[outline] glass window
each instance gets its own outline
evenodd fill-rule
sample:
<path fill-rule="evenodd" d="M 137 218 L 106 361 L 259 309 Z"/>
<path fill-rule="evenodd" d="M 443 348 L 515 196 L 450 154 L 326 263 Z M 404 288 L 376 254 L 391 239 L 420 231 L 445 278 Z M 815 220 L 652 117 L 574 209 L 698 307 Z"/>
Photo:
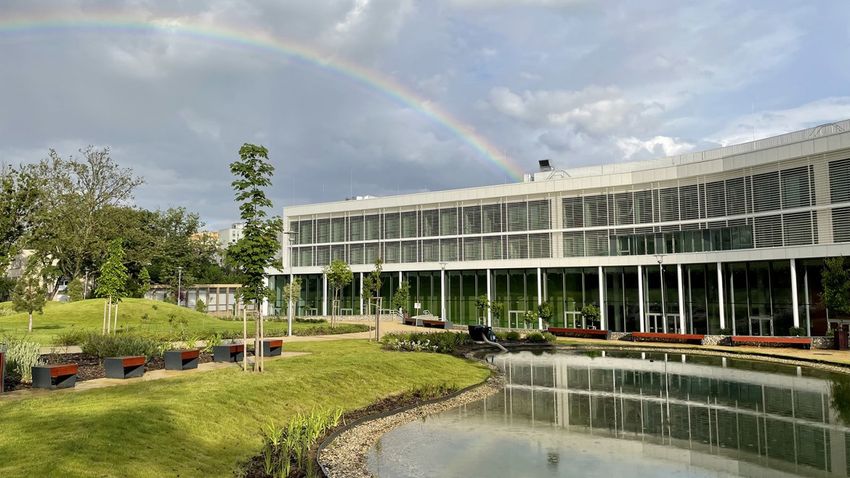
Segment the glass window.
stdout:
<path fill-rule="evenodd" d="M 331 220 L 331 242 L 344 242 L 346 234 L 345 218 L 336 218 Z"/>
<path fill-rule="evenodd" d="M 779 175 L 778 171 L 769 173 L 758 174 L 752 176 L 754 199 L 754 208 L 755 212 L 759 212 L 780 209 Z"/>
<path fill-rule="evenodd" d="M 400 237 L 400 217 L 399 213 L 386 213 L 384 216 L 384 239 L 396 239 Z"/>
<path fill-rule="evenodd" d="M 482 206 L 482 233 L 495 233 L 502 232 L 502 222 L 501 205 L 494 204 L 492 205 L 488 205 Z"/>
<path fill-rule="evenodd" d="M 565 232 L 563 235 L 563 240 L 564 244 L 563 248 L 565 257 L 580 257 L 584 256 L 584 232 Z"/>
<path fill-rule="evenodd" d="M 330 219 L 320 219 L 316 221 L 316 243 L 325 243 L 330 242 Z"/>
<path fill-rule="evenodd" d="M 659 190 L 660 210 L 660 218 L 662 222 L 679 221 L 679 207 L 678 188 L 672 187 L 674 188 L 667 188 Z"/>
<path fill-rule="evenodd" d="M 524 259 L 528 258 L 528 237 L 524 235 L 508 236 L 508 259 Z"/>
<path fill-rule="evenodd" d="M 572 198 L 565 198 L 562 200 L 563 210 L 563 219 L 565 228 L 578 228 L 583 227 L 583 211 L 582 198 L 578 197 Z"/>
<path fill-rule="evenodd" d="M 405 238 L 416 237 L 416 232 L 417 212 L 406 212 L 401 214 L 401 236 Z"/>
<path fill-rule="evenodd" d="M 369 243 L 365 245 L 365 264 L 373 264 L 378 257 L 379 243 Z"/>
<path fill-rule="evenodd" d="M 364 264 L 364 248 L 362 244 L 356 244 L 350 246 L 350 259 L 351 264 Z"/>
<path fill-rule="evenodd" d="M 634 218 L 636 223 L 653 223 L 653 198 L 651 189 L 646 191 L 639 191 L 634 193 Z"/>
<path fill-rule="evenodd" d="M 384 244 L 384 256 L 383 258 L 386 263 L 398 263 L 400 259 L 400 242 L 389 242 Z"/>
<path fill-rule="evenodd" d="M 592 196 L 584 197 L 584 219 L 586 227 L 603 226 L 608 225 L 608 218 L 607 195 L 598 195 L 596 196 Z"/>
<path fill-rule="evenodd" d="M 463 241 L 463 259 L 467 261 L 481 260 L 481 238 L 464 238 Z"/>
<path fill-rule="evenodd" d="M 532 201 L 528 203 L 528 211 L 529 229 L 534 230 L 550 229 L 550 215 L 549 200 L 541 200 L 539 201 Z"/>
<path fill-rule="evenodd" d="M 337 245 L 331 247 L 331 260 L 339 260 L 346 261 L 345 249 L 345 245 Z"/>
<path fill-rule="evenodd" d="M 426 240 L 421 242 L 422 258 L 422 262 L 439 262 L 439 240 Z"/>
<path fill-rule="evenodd" d="M 427 210 L 421 212 L 422 222 L 422 228 L 420 237 L 432 237 L 439 235 L 438 210 Z"/>
<path fill-rule="evenodd" d="M 481 210 L 480 206 L 463 207 L 463 234 L 477 234 L 481 233 Z"/>
<path fill-rule="evenodd" d="M 350 241 L 359 241 L 363 240 L 363 216 L 354 216 L 349 218 L 350 228 Z"/>
<path fill-rule="evenodd" d="M 405 263 L 413 263 L 418 261 L 417 252 L 416 241 L 406 241 L 402 242 L 401 249 L 401 261 Z"/>
<path fill-rule="evenodd" d="M 809 173 L 808 167 L 803 167 L 781 171 L 782 185 L 782 208 L 806 207 L 811 205 Z"/>
<path fill-rule="evenodd" d="M 380 229 L 379 215 L 371 215 L 365 217 L 365 240 L 375 240 L 379 239 Z"/>
<path fill-rule="evenodd" d="M 533 234 L 529 236 L 529 254 L 531 258 L 547 258 L 551 257 L 550 238 L 550 234 Z"/>
<path fill-rule="evenodd" d="M 440 209 L 440 236 L 457 235 L 457 227 L 458 217 L 456 208 L 449 209 Z"/>
<path fill-rule="evenodd" d="M 440 242 L 440 247 L 441 251 L 440 258 L 441 261 L 458 261 L 457 239 L 441 239 Z"/>
<path fill-rule="evenodd" d="M 614 196 L 615 201 L 616 221 L 616 225 L 625 225 L 634 223 L 634 208 L 633 195 L 630 191 L 626 193 L 619 193 Z"/>
<path fill-rule="evenodd" d="M 312 260 L 312 247 L 301 247 L 300 250 L 300 255 L 299 266 L 304 267 L 308 267 L 313 265 Z"/>
<path fill-rule="evenodd" d="M 486 237 L 482 239 L 483 253 L 485 260 L 497 260 L 502 259 L 502 246 L 501 237 Z"/>
<path fill-rule="evenodd" d="M 313 225 L 311 220 L 300 221 L 298 243 L 301 244 L 313 244 Z"/>
<path fill-rule="evenodd" d="M 527 230 L 528 224 L 527 211 L 527 203 L 523 202 L 518 203 L 511 203 L 507 205 L 508 231 L 523 231 Z"/>

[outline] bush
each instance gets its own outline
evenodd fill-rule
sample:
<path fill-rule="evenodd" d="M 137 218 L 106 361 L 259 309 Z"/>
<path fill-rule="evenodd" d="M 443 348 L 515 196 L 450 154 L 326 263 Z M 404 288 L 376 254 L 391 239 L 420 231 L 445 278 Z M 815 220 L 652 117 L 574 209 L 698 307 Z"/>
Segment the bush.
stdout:
<path fill-rule="evenodd" d="M 799 327 L 791 327 L 789 331 L 789 335 L 792 336 L 803 336 L 805 335 L 805 331 L 803 328 Z"/>
<path fill-rule="evenodd" d="M 110 335 L 103 335 L 89 332 L 81 345 L 83 353 L 95 356 L 101 359 L 108 357 L 133 356 L 142 355 L 148 360 L 154 357 L 158 357 L 162 355 L 164 348 L 171 345 L 159 341 L 153 338 L 139 335 L 126 334 Z"/>
<path fill-rule="evenodd" d="M 41 364 L 40 355 L 40 344 L 24 339 L 5 337 L 2 341 L 5 347 L 6 355 L 6 373 L 14 381 L 20 381 L 26 383 L 32 382 L 31 368 Z M 0 389 L 4 385 L 0 383 Z"/>
<path fill-rule="evenodd" d="M 520 333 L 516 331 L 510 331 L 505 334 L 505 340 L 513 342 L 519 341 L 521 337 Z"/>
<path fill-rule="evenodd" d="M 525 340 L 530 343 L 546 343 L 546 339 L 541 332 L 531 332 L 526 335 Z"/>
<path fill-rule="evenodd" d="M 399 351 L 415 351 L 445 353 L 453 353 L 457 346 L 471 344 L 471 338 L 468 333 L 442 332 L 438 333 L 426 333 L 388 334 L 381 339 L 382 344 L 384 349 Z"/>
<path fill-rule="evenodd" d="M 70 328 L 70 330 L 57 334 L 54 338 L 54 344 L 61 346 L 69 346 L 82 344 L 91 332 L 83 330 Z"/>
<path fill-rule="evenodd" d="M 195 310 L 198 312 L 202 313 L 206 313 L 207 310 L 205 302 L 201 299 L 200 298 L 196 300 L 195 306 Z"/>
<path fill-rule="evenodd" d="M 286 425 L 279 427 L 272 423 L 265 426 L 262 431 L 263 449 L 262 447 L 263 471 L 269 476 L 316 476 L 315 463 L 315 457 L 312 453 L 312 449 L 319 439 L 323 437 L 327 431 L 337 426 L 342 418 L 342 408 L 332 410 L 314 410 L 308 414 L 297 414 Z"/>
<path fill-rule="evenodd" d="M 498 331 L 500 332 L 494 332 L 497 341 L 507 341 L 508 332 L 504 332 Z"/>
<path fill-rule="evenodd" d="M 555 335 L 549 332 L 543 332 L 543 334 L 542 334 L 544 338 L 547 343 L 552 343 L 556 342 L 557 338 Z"/>
<path fill-rule="evenodd" d="M 84 294 L 85 291 L 83 283 L 78 279 L 73 279 L 68 283 L 67 290 L 70 303 L 71 302 L 79 301 L 85 299 Z"/>

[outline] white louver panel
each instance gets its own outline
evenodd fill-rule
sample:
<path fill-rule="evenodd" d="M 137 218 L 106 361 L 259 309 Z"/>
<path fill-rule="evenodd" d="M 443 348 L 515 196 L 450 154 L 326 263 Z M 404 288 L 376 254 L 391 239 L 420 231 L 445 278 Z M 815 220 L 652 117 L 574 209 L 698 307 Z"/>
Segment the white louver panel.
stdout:
<path fill-rule="evenodd" d="M 300 222 L 299 231 L 299 235 L 297 239 L 298 244 L 313 244 L 313 221 L 309 220 Z"/>
<path fill-rule="evenodd" d="M 508 236 L 508 259 L 524 259 L 528 258 L 528 237 L 525 235 L 514 235 L 512 236 Z"/>
<path fill-rule="evenodd" d="M 384 245 L 384 251 L 383 258 L 384 262 L 389 263 L 398 263 L 400 260 L 400 242 L 385 242 Z"/>
<path fill-rule="evenodd" d="M 502 209 L 500 204 L 482 205 L 482 233 L 497 233 L 502 232 Z"/>
<path fill-rule="evenodd" d="M 498 260 L 503 258 L 502 251 L 502 244 L 501 237 L 482 237 L 483 256 L 484 260 Z"/>
<path fill-rule="evenodd" d="M 850 242 L 850 207 L 846 207 L 842 208 L 837 208 L 832 210 L 833 236 L 833 241 L 839 243 Z"/>
<path fill-rule="evenodd" d="M 609 244 L 608 233 L 605 229 L 601 231 L 586 231 L 585 234 L 586 243 L 585 250 L 587 256 L 605 256 L 609 255 Z"/>
<path fill-rule="evenodd" d="M 299 265 L 302 267 L 306 267 L 313 266 L 313 247 L 302 247 L 299 254 L 300 258 Z"/>
<path fill-rule="evenodd" d="M 528 204 L 528 220 L 529 230 L 545 230 L 550 228 L 550 209 L 548 200 L 539 200 L 537 201 L 530 201 Z"/>
<path fill-rule="evenodd" d="M 354 241 L 360 241 L 364 239 L 363 228 L 364 222 L 362 216 L 353 216 L 349 218 L 349 240 Z"/>
<path fill-rule="evenodd" d="M 639 191 L 634 193 L 633 203 L 635 211 L 634 214 L 634 221 L 637 223 L 650 223 L 654 222 L 653 193 L 651 189 L 646 191 Z"/>
<path fill-rule="evenodd" d="M 584 240 L 584 232 L 570 232 L 568 233 L 563 233 L 563 253 L 565 257 L 581 257 L 585 255 Z"/>
<path fill-rule="evenodd" d="M 366 264 L 370 264 L 374 263 L 379 256 L 379 244 L 375 243 L 366 243 L 364 250 L 364 258 Z"/>
<path fill-rule="evenodd" d="M 406 263 L 417 262 L 418 260 L 417 241 L 403 241 L 401 244 L 401 261 Z"/>
<path fill-rule="evenodd" d="M 596 196 L 588 196 L 583 198 L 584 202 L 584 223 L 585 227 L 608 226 L 608 212 L 607 195 L 598 195 Z"/>
<path fill-rule="evenodd" d="M 462 208 L 463 234 L 477 234 L 481 233 L 481 206 L 472 206 Z"/>
<path fill-rule="evenodd" d="M 458 232 L 458 215 L 457 208 L 440 209 L 440 235 L 443 236 L 456 235 Z"/>
<path fill-rule="evenodd" d="M 457 239 L 440 239 L 440 261 L 458 261 L 458 256 Z"/>
<path fill-rule="evenodd" d="M 753 175 L 752 179 L 753 191 L 753 203 L 755 212 L 762 212 L 780 209 L 781 205 L 780 199 L 779 172 L 772 172 Z"/>
<path fill-rule="evenodd" d="M 330 246 L 317 246 L 316 249 L 316 257 L 315 266 L 327 266 L 330 261 Z"/>
<path fill-rule="evenodd" d="M 350 260 L 351 264 L 359 265 L 360 264 L 364 264 L 364 248 L 363 244 L 354 244 L 350 246 Z"/>
<path fill-rule="evenodd" d="M 405 212 L 401 214 L 401 238 L 412 238 L 417 237 L 417 212 Z"/>
<path fill-rule="evenodd" d="M 615 225 L 626 225 L 634 223 L 634 211 L 633 192 L 627 192 L 625 193 L 618 193 L 614 196 L 615 214 Z"/>
<path fill-rule="evenodd" d="M 774 215 L 770 216 L 759 217 L 755 218 L 755 245 L 757 248 L 766 247 L 778 247 L 782 246 L 782 222 L 781 215 Z"/>
<path fill-rule="evenodd" d="M 528 229 L 528 217 L 527 202 L 521 202 L 519 203 L 511 203 L 507 205 L 508 231 L 524 231 Z"/>
<path fill-rule="evenodd" d="M 785 246 L 814 244 L 813 243 L 812 213 L 807 211 L 798 213 L 784 214 L 782 219 L 783 227 L 784 244 Z"/>
<path fill-rule="evenodd" d="M 550 236 L 549 234 L 531 234 L 529 237 L 529 258 L 551 258 Z"/>
<path fill-rule="evenodd" d="M 568 229 L 573 228 L 579 228 L 584 226 L 583 215 L 583 202 L 581 197 L 571 197 L 562 199 L 563 215 L 563 226 Z"/>
<path fill-rule="evenodd" d="M 331 261 L 336 260 L 340 260 L 348 262 L 345 252 L 346 246 L 342 245 L 335 245 L 331 247 Z"/>
<path fill-rule="evenodd" d="M 380 215 L 371 215 L 365 217 L 365 240 L 376 240 L 380 239 Z"/>
<path fill-rule="evenodd" d="M 344 242 L 346 239 L 346 218 L 335 218 L 331 220 L 330 242 Z"/>
<path fill-rule="evenodd" d="M 320 219 L 316 221 L 316 243 L 326 243 L 330 241 L 330 219 Z"/>
<path fill-rule="evenodd" d="M 439 262 L 439 240 L 425 240 L 421 242 L 421 262 Z"/>
<path fill-rule="evenodd" d="M 421 212 L 421 230 L 420 237 L 434 237 L 439 235 L 439 214 L 437 210 L 426 210 Z"/>
<path fill-rule="evenodd" d="M 384 239 L 398 239 L 400 236 L 400 217 L 399 213 L 386 213 L 384 216 Z"/>
<path fill-rule="evenodd" d="M 481 260 L 482 256 L 481 249 L 481 238 L 463 238 L 463 260 L 468 261 L 472 261 Z"/>

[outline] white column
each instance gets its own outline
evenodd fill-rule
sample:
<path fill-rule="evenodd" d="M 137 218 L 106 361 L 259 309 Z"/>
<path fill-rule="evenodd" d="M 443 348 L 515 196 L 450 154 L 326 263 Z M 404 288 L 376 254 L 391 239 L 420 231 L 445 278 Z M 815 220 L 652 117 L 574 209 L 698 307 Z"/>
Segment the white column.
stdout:
<path fill-rule="evenodd" d="M 598 266 L 598 282 L 599 292 L 600 314 L 600 328 L 603 330 L 607 330 L 606 310 L 605 301 L 605 280 L 603 268 L 602 266 Z"/>
<path fill-rule="evenodd" d="M 403 279 L 402 271 L 399 271 L 398 274 L 399 284 L 399 288 L 401 285 L 401 283 Z"/>
<path fill-rule="evenodd" d="M 683 283 L 683 273 L 682 264 L 677 264 L 677 276 L 678 294 L 679 298 L 678 302 L 679 310 L 679 328 L 681 334 L 687 333 L 686 329 L 685 312 L 685 307 Z"/>
<path fill-rule="evenodd" d="M 793 321 L 794 327 L 800 327 L 799 306 L 796 265 L 796 262 L 794 258 L 790 259 L 791 275 L 791 286 L 793 314 Z"/>
<path fill-rule="evenodd" d="M 363 290 L 363 282 L 364 276 L 362 272 L 359 275 L 360 282 L 359 283 L 359 305 L 360 315 L 364 315 L 364 311 Z"/>
<path fill-rule="evenodd" d="M 265 317 L 269 315 L 269 302 L 268 297 L 264 297 L 261 304 L 260 311 L 261 315 Z M 263 284 L 266 289 L 269 285 L 269 278 L 267 274 L 263 279 Z"/>
<path fill-rule="evenodd" d="M 723 282 L 722 265 L 719 261 L 717 264 L 717 280 L 718 284 L 719 306 L 719 312 L 720 328 L 722 329 L 726 328 L 725 321 L 725 308 L 724 295 Z"/>
<path fill-rule="evenodd" d="M 441 286 L 441 294 L 440 298 L 441 302 L 441 314 L 440 318 L 445 321 L 446 319 L 446 298 L 445 291 L 446 293 L 445 280 L 445 269 L 441 268 L 440 280 Z"/>
<path fill-rule="evenodd" d="M 328 290 L 327 277 L 324 273 L 323 276 L 323 294 L 322 311 L 322 315 L 325 316 L 327 315 L 327 304 L 328 306 L 327 300 Z"/>
<path fill-rule="evenodd" d="M 491 284 L 491 270 L 487 268 L 486 272 L 487 276 L 486 283 L 486 290 L 487 288 L 486 294 L 489 306 L 487 310 L 487 326 L 492 326 L 492 307 Z"/>
<path fill-rule="evenodd" d="M 639 331 L 644 333 L 645 329 L 645 311 L 644 309 L 645 305 L 643 277 L 643 267 L 640 265 L 638 265 L 638 288 L 639 310 Z"/>
<path fill-rule="evenodd" d="M 542 287 L 542 275 L 541 268 L 537 267 L 537 302 L 538 306 L 542 305 L 543 300 Z M 538 309 L 538 329 L 543 331 L 543 321 L 539 314 L 539 307 Z"/>

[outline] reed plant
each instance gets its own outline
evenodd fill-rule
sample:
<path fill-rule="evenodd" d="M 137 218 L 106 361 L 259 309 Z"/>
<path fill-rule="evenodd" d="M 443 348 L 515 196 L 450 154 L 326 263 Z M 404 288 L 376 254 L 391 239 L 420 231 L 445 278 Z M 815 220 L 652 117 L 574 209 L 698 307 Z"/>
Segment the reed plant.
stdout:
<path fill-rule="evenodd" d="M 262 437 L 263 443 L 262 452 L 264 473 L 269 476 L 276 477 L 303 476 L 312 477 L 317 475 L 312 449 L 321 437 L 329 430 L 337 426 L 342 418 L 342 409 L 314 409 L 308 413 L 300 413 L 291 418 L 284 426 L 278 426 L 273 423 L 266 424 L 262 429 Z"/>

